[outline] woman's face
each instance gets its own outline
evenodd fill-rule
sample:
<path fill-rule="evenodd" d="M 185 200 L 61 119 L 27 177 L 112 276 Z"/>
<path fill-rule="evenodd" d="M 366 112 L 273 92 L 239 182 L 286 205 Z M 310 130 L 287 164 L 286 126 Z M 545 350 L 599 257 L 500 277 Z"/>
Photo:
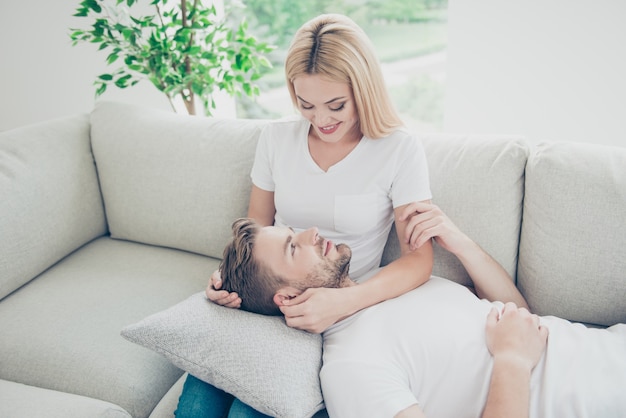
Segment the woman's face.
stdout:
<path fill-rule="evenodd" d="M 302 115 L 311 122 L 315 135 L 325 142 L 336 143 L 345 138 L 349 139 L 360 138 L 362 135 L 359 128 L 358 117 L 352 90 L 349 84 L 329 81 L 318 75 L 303 75 L 294 79 L 293 83 L 299 109 Z"/>

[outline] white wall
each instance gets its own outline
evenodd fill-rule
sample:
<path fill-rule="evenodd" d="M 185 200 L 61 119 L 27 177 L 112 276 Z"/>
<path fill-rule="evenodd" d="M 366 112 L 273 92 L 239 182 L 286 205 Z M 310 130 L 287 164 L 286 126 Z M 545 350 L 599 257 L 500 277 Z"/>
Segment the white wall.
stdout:
<path fill-rule="evenodd" d="M 0 69 L 0 131 L 30 123 L 92 110 L 95 100 L 93 83 L 97 75 L 118 67 L 107 68 L 105 61 L 106 53 L 96 51 L 96 47 L 92 45 L 78 45 L 72 48 L 69 36 L 71 26 L 87 28 L 88 19 L 72 17 L 79 3 L 78 0 L 53 1 L 43 0 L 32 0 L 24 2 L 3 1 L 0 5 L 0 47 L 2 63 Z M 123 90 L 114 88 L 104 94 L 103 99 L 118 100 L 166 109 L 170 108 L 166 97 L 147 82 L 142 82 L 131 89 Z"/>
<path fill-rule="evenodd" d="M 586 141 L 626 146 L 626 0 L 449 0 L 449 39 L 444 130 L 454 132 L 525 134 L 533 141 L 550 140 Z M 69 27 L 85 27 L 87 20 L 71 17 L 79 1 L 31 0 L 27 2 L 0 2 L 0 131 L 29 123 L 91 110 L 94 103 L 94 81 L 97 74 L 106 72 L 105 53 L 96 51 L 92 45 L 70 46 Z M 167 99 L 146 81 L 129 89 L 110 88 L 100 99 L 118 100 L 170 110 Z"/>
<path fill-rule="evenodd" d="M 449 33 L 444 130 L 454 132 L 525 134 L 533 143 L 545 140 L 566 140 L 626 146 L 626 2 L 622 0 L 449 0 Z"/>
<path fill-rule="evenodd" d="M 91 21 L 87 19 L 72 17 L 81 0 L 51 1 L 47 0 L 10 1 L 3 0 L 0 4 L 0 131 L 39 121 L 90 111 L 95 103 L 93 83 L 98 75 L 116 69 L 117 63 L 107 67 L 105 60 L 108 52 L 98 50 L 94 45 L 80 44 L 73 47 L 69 38 L 70 28 L 88 28 Z M 168 110 L 172 109 L 166 97 L 147 81 L 142 81 L 138 85 L 125 89 L 110 87 L 98 100 L 116 100 Z M 229 104 L 225 116 L 230 116 L 233 105 Z"/>

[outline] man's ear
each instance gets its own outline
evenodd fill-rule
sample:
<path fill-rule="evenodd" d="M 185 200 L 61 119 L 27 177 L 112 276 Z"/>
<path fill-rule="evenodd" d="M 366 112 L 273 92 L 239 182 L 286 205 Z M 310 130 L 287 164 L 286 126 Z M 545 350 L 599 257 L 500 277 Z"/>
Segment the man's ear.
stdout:
<path fill-rule="evenodd" d="M 292 299 L 302 293 L 302 291 L 298 289 L 291 287 L 287 286 L 280 289 L 276 292 L 273 298 L 274 303 L 279 307 L 284 305 L 284 301 Z"/>

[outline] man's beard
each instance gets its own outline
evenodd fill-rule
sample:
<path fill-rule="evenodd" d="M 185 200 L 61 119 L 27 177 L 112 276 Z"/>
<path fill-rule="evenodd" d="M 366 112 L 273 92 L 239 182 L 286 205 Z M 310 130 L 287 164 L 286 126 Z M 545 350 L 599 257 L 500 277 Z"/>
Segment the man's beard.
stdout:
<path fill-rule="evenodd" d="M 337 251 L 341 253 L 341 257 L 335 261 L 337 274 L 337 285 L 339 286 L 344 279 L 349 278 L 348 276 L 351 259 L 352 253 L 350 248 L 345 244 L 338 244 L 337 247 Z"/>
<path fill-rule="evenodd" d="M 346 280 L 350 280 L 348 276 L 349 269 L 352 253 L 350 248 L 344 244 L 339 244 L 335 247 L 340 255 L 337 259 L 326 263 L 314 272 L 310 273 L 307 277 L 308 287 L 319 287 L 336 288 L 343 287 L 342 285 Z"/>

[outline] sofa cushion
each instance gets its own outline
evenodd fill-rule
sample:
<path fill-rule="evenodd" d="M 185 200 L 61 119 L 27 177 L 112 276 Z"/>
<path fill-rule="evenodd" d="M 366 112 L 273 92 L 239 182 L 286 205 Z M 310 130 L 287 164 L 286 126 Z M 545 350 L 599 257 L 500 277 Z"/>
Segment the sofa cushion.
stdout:
<path fill-rule="evenodd" d="M 77 248 L 106 232 L 106 225 L 97 177 L 89 140 L 89 120 L 86 114 L 44 122 L 0 133 L 0 299 L 27 282 Z"/>
<path fill-rule="evenodd" d="M 87 397 L 49 390 L 7 381 L 0 379 L 0 416 L 15 418 L 31 418 L 35 417 L 58 418 L 83 418 L 87 417 L 98 418 L 132 418 L 130 414 L 122 408 L 111 403 Z"/>
<path fill-rule="evenodd" d="M 511 277 L 515 279 L 524 187 L 524 171 L 530 148 L 528 142 L 523 137 L 486 135 L 469 136 L 448 134 L 430 134 L 422 137 L 428 161 L 433 200 L 451 219 L 456 225 L 503 265 Z M 447 278 L 471 287 L 472 281 L 456 257 L 434 244 L 434 275 Z M 383 265 L 398 257 L 399 251 L 395 230 L 392 230 L 383 259 Z"/>
<path fill-rule="evenodd" d="M 173 305 L 205 287 L 210 274 L 218 265 L 218 260 L 182 251 L 150 246 L 103 237 L 88 244 L 3 300 L 0 308 L 0 378 L 43 388 L 100 399 L 121 406 L 135 418 L 146 417 L 183 372 L 157 354 L 129 342 L 120 336 L 120 331 L 124 326 Z"/>
<path fill-rule="evenodd" d="M 260 411 L 273 417 L 294 418 L 310 417 L 323 408 L 323 402 L 319 379 L 322 357 L 322 336 L 289 328 L 282 317 L 271 317 L 219 306 L 207 300 L 204 292 L 200 292 L 168 309 L 148 317 L 123 329 L 121 334 L 129 340 L 158 352 L 174 364 L 198 378 L 232 394 L 245 403 Z"/>
<path fill-rule="evenodd" d="M 526 190 L 519 259 L 519 286 L 533 311 L 542 315 L 555 315 L 574 321 L 605 325 L 626 321 L 626 149 L 588 144 L 556 142 L 541 144 L 529 159 L 526 171 Z"/>
<path fill-rule="evenodd" d="M 311 334 L 288 327 L 282 317 L 271 317 L 219 306 L 207 300 L 203 291 L 164 311 L 151 316 L 122 330 L 122 335 L 131 341 L 149 348 L 164 356 L 177 366 L 198 378 L 232 394 L 257 410 L 274 417 L 295 418 L 309 417 L 324 407 L 318 374 L 322 365 L 322 337 L 318 334 Z"/>
<path fill-rule="evenodd" d="M 234 219 L 246 215 L 251 182 L 250 173 L 262 121 L 220 119 L 182 115 L 169 112 L 113 102 L 98 102 L 91 115 L 92 141 L 111 237 L 186 250 L 221 258 L 223 249 L 231 235 L 230 225 Z"/>

